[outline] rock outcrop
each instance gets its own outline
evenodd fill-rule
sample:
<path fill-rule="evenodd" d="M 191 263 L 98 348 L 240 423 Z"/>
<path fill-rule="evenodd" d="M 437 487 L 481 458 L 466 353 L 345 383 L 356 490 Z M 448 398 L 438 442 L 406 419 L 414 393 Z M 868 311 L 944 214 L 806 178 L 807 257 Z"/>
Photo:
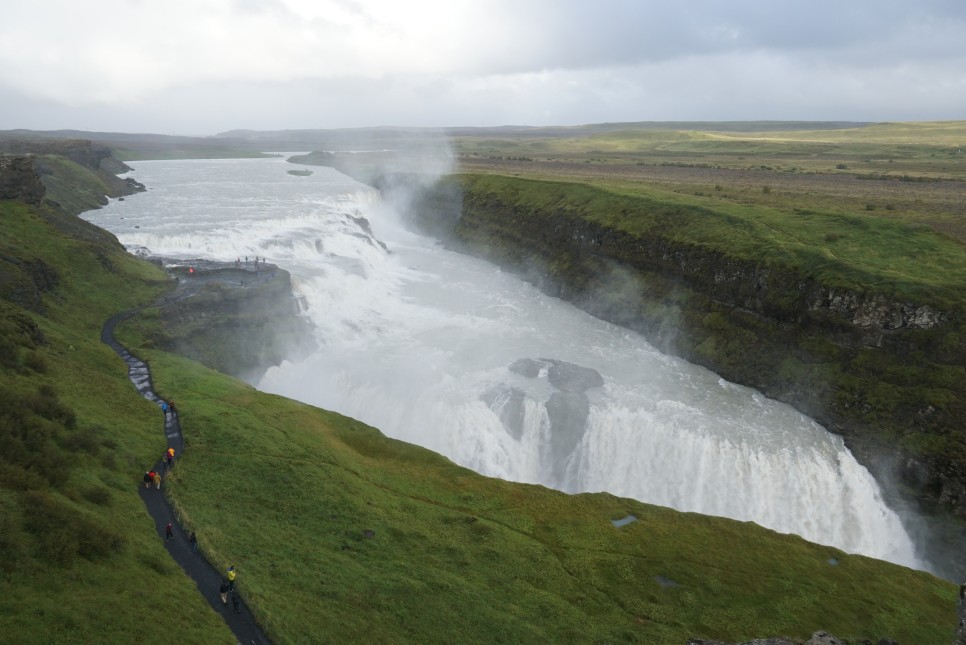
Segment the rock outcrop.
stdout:
<path fill-rule="evenodd" d="M 526 358 L 517 360 L 508 367 L 510 371 L 530 379 L 545 378 L 555 390 L 544 404 L 549 422 L 549 441 L 542 446 L 544 460 L 550 467 L 551 485 L 563 489 L 573 478 L 568 475 L 575 452 L 586 434 L 590 405 L 586 391 L 603 385 L 604 381 L 597 370 L 554 359 L 534 359 Z M 519 439 L 522 432 L 523 402 L 524 394 L 519 390 L 504 385 L 488 391 L 482 398 L 497 410 L 502 422 L 512 436 Z"/>
<path fill-rule="evenodd" d="M 43 200 L 46 190 L 40 179 L 35 158 L 27 155 L 0 155 L 0 200 L 15 200 L 31 205 L 39 205 Z"/>
<path fill-rule="evenodd" d="M 8 186 L 0 191 L 14 195 L 18 186 L 22 194 L 10 197 L 36 206 L 43 200 L 62 212 L 75 215 L 106 204 L 108 197 L 118 197 L 145 190 L 144 186 L 132 178 L 121 178 L 116 176 L 131 169 L 113 156 L 110 148 L 86 140 L 10 139 L 0 138 L 0 158 L 20 159 L 11 166 L 9 183 L 2 176 L 8 172 L 0 172 L 0 182 Z M 77 180 L 77 165 L 83 169 L 82 173 L 95 178 L 93 182 Z M 38 195 L 37 182 L 44 191 Z"/>
<path fill-rule="evenodd" d="M 90 141 L 81 139 L 67 139 L 61 140 L 13 138 L 9 139 L 0 139 L 0 154 L 27 155 L 41 156 L 52 155 L 63 157 L 80 165 L 92 170 L 104 170 L 113 174 L 118 174 L 131 169 L 123 163 L 113 158 L 111 149 L 105 146 L 95 144 Z"/>
<path fill-rule="evenodd" d="M 268 368 L 293 355 L 303 355 L 315 348 L 311 324 L 299 314 L 299 306 L 293 294 L 289 273 L 272 265 L 263 265 L 259 271 L 236 267 L 233 263 L 220 263 L 204 260 L 169 262 L 154 260 L 166 266 L 169 273 L 178 280 L 178 287 L 159 304 L 158 326 L 147 331 L 147 337 L 154 346 L 191 358 L 221 372 L 256 383 Z"/>

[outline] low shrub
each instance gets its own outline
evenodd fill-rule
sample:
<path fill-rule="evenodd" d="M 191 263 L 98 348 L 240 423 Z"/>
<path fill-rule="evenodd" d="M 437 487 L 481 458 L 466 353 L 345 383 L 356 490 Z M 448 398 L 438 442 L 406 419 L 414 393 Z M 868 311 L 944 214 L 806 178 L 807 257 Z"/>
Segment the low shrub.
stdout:
<path fill-rule="evenodd" d="M 112 496 L 110 491 L 104 487 L 94 486 L 83 490 L 81 494 L 83 498 L 90 502 L 100 506 L 109 506 L 112 501 Z"/>
<path fill-rule="evenodd" d="M 88 559 L 102 557 L 121 550 L 124 545 L 124 539 L 121 535 L 97 525 L 82 514 L 61 502 L 51 494 L 41 491 L 29 491 L 23 497 L 24 526 L 34 537 L 38 556 L 52 565 L 69 566 L 78 555 Z"/>
<path fill-rule="evenodd" d="M 48 370 L 48 364 L 46 359 L 40 354 L 33 351 L 29 351 L 24 358 L 24 366 L 36 373 L 41 374 L 46 374 Z"/>

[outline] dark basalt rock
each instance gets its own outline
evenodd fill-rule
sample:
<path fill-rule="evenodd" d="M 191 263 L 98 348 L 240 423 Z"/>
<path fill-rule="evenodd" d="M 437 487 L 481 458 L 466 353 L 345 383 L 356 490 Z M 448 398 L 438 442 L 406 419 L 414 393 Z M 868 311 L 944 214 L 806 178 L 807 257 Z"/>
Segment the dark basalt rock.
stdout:
<path fill-rule="evenodd" d="M 45 196 L 46 190 L 40 178 L 35 159 L 29 156 L 0 156 L 0 200 L 13 200 L 36 206 L 40 204 Z"/>
<path fill-rule="evenodd" d="M 552 360 L 548 372 L 548 378 L 551 384 L 555 387 L 565 392 L 583 392 L 589 389 L 602 386 L 604 382 L 602 377 L 596 370 L 561 361 Z"/>
<path fill-rule="evenodd" d="M 554 359 L 534 359 L 524 358 L 516 361 L 507 368 L 511 371 L 529 378 L 537 378 L 542 370 L 546 369 L 549 382 L 557 389 L 567 392 L 583 392 L 594 387 L 599 387 L 603 385 L 603 378 L 596 370 L 571 363 Z"/>
<path fill-rule="evenodd" d="M 529 378 L 536 378 L 539 374 L 541 370 L 547 367 L 546 361 L 524 358 L 516 361 L 507 367 L 513 372 Z"/>
<path fill-rule="evenodd" d="M 291 356 L 307 354 L 316 348 L 311 324 L 299 314 L 299 305 L 293 294 L 289 273 L 272 265 L 262 263 L 257 271 L 209 260 L 163 262 L 169 274 L 178 279 L 178 287 L 159 304 L 159 331 L 149 334 L 149 340 L 160 348 L 197 360 L 211 368 L 250 382 L 257 382 L 268 368 Z"/>
<path fill-rule="evenodd" d="M 560 360 L 543 358 L 539 359 L 523 358 L 513 362 L 507 369 L 528 378 L 537 378 L 545 374 L 548 381 L 557 391 L 552 394 L 545 404 L 550 425 L 550 441 L 544 448 L 544 458 L 549 465 L 553 485 L 562 486 L 568 479 L 566 475 L 572 461 L 573 455 L 586 433 L 590 407 L 586 391 L 603 385 L 603 377 L 595 370 Z M 505 385 L 492 387 L 483 398 L 493 408 L 499 397 L 508 397 L 502 408 L 501 419 L 510 434 L 519 439 L 522 434 L 523 399 L 525 395 L 520 391 Z"/>
<path fill-rule="evenodd" d="M 525 393 L 520 389 L 503 384 L 497 384 L 486 390 L 480 398 L 484 402 L 497 413 L 503 426 L 511 436 L 518 440 L 522 439 L 523 431 Z"/>
<path fill-rule="evenodd" d="M 567 473 L 574 452 L 581 442 L 587 430 L 586 426 L 589 413 L 589 402 L 585 394 L 578 392 L 555 392 L 545 404 L 550 422 L 550 440 L 545 449 L 555 486 L 561 486 L 568 480 Z"/>

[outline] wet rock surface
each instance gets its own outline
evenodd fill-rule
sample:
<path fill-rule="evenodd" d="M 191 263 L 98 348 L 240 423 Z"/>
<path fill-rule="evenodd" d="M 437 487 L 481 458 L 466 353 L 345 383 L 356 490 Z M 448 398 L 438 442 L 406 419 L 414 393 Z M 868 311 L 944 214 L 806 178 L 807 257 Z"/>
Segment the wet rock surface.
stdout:
<path fill-rule="evenodd" d="M 590 403 L 586 391 L 603 385 L 603 378 L 596 370 L 560 360 L 543 358 L 539 359 L 522 358 L 507 367 L 512 372 L 531 379 L 544 378 L 555 390 L 544 403 L 549 423 L 549 440 L 542 446 L 543 458 L 550 468 L 552 485 L 563 488 L 570 479 L 567 474 L 573 463 L 574 455 L 586 434 L 590 408 Z M 492 388 L 482 398 L 495 410 L 499 410 L 500 418 L 508 432 L 518 440 L 522 434 L 524 392 L 501 384 Z M 495 407 L 491 401 L 496 402 L 498 394 L 504 397 L 499 408 Z"/>
<path fill-rule="evenodd" d="M 159 347 L 201 362 L 211 368 L 256 383 L 268 367 L 279 364 L 287 357 L 311 351 L 315 348 L 313 329 L 307 318 L 298 315 L 300 306 L 293 293 L 289 273 L 273 265 L 262 262 L 221 262 L 209 260 L 172 260 L 148 258 L 164 267 L 167 273 L 177 280 L 177 287 L 159 303 L 159 327 L 151 332 L 150 339 Z"/>
<path fill-rule="evenodd" d="M 525 401 L 526 395 L 521 389 L 503 384 L 498 384 L 491 387 L 484 392 L 481 398 L 498 416 L 504 427 L 511 436 L 518 441 L 522 438 L 524 429 L 523 427 L 525 411 Z"/>
<path fill-rule="evenodd" d="M 596 370 L 571 363 L 554 359 L 536 359 L 524 358 L 516 361 L 507 368 L 511 371 L 529 378 L 537 378 L 541 372 L 546 369 L 548 381 L 556 388 L 565 392 L 583 392 L 594 387 L 599 387 L 603 385 L 603 378 Z"/>
<path fill-rule="evenodd" d="M 40 178 L 35 160 L 32 156 L 14 155 L 10 156 L 0 156 L 0 200 L 13 200 L 32 205 L 39 205 L 44 198 L 46 190 Z"/>

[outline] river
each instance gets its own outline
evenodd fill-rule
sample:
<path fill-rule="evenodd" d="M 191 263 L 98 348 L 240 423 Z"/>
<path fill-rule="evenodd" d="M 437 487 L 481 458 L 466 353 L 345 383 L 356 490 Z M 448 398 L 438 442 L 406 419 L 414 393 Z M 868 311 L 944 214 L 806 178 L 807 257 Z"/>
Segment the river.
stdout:
<path fill-rule="evenodd" d="M 603 491 L 681 510 L 753 521 L 770 529 L 916 568 L 925 568 L 898 515 L 884 504 L 878 485 L 835 435 L 791 408 L 680 359 L 660 353 L 637 334 L 592 317 L 484 261 L 449 251 L 432 239 L 408 230 L 391 204 L 383 203 L 376 192 L 329 168 L 312 167 L 310 176 L 292 176 L 286 171 L 302 167 L 274 159 L 135 161 L 132 175 L 150 189 L 82 216 L 115 234 L 126 246 L 166 257 L 253 261 L 256 255 L 289 271 L 306 314 L 316 326 L 320 350 L 270 369 L 256 387 L 363 420 L 392 437 L 421 445 L 488 476 L 549 486 L 568 492 Z"/>

